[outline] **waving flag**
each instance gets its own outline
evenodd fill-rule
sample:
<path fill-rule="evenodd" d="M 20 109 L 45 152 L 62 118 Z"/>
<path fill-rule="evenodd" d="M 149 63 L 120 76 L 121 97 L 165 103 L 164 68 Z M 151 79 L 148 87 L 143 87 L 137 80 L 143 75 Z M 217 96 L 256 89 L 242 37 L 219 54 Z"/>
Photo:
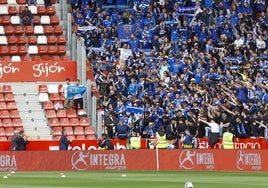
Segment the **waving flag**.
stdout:
<path fill-rule="evenodd" d="M 82 96 L 86 91 L 86 87 L 82 86 L 69 86 L 67 89 L 67 97 L 68 99 L 72 98 L 76 95 L 80 94 Z"/>

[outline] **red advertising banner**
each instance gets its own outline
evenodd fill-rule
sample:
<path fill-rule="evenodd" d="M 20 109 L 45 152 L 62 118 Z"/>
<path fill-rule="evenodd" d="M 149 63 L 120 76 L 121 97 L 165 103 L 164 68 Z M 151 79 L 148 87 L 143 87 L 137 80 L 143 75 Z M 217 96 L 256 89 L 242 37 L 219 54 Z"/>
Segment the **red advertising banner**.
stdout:
<path fill-rule="evenodd" d="M 97 170 L 181 170 L 226 171 L 263 171 L 268 172 L 268 156 L 266 150 L 250 150 L 246 149 L 242 150 L 217 150 L 213 149 L 199 150 L 190 149 L 186 150 L 177 149 L 173 150 L 154 150 L 115 150 L 111 151 L 105 150 L 75 151 L 28 151 L 18 152 L 0 151 L 0 171 L 68 171 L 72 170 L 76 171 Z"/>
<path fill-rule="evenodd" d="M 235 149 L 268 149 L 268 144 L 265 138 L 247 138 L 243 139 L 235 139 Z M 59 141 L 57 140 L 34 140 L 36 141 L 31 141 L 27 146 L 27 150 L 30 151 L 37 151 L 58 150 L 59 146 Z M 71 145 L 70 144 L 69 150 L 99 150 L 98 144 L 97 140 L 74 140 Z M 210 148 L 208 144 L 208 139 L 204 138 L 203 138 L 199 140 L 199 149 L 221 149 L 222 147 L 222 142 L 220 138 L 219 142 L 213 147 L 215 148 Z M 114 145 L 116 150 L 128 149 L 127 148 L 127 140 L 113 139 L 112 142 Z M 0 151 L 6 151 L 10 150 L 10 142 L 8 141 L 3 141 L 1 142 L 0 143 Z M 141 149 L 147 149 L 147 140 L 142 138 L 141 143 Z"/>
<path fill-rule="evenodd" d="M 61 80 L 65 80 L 67 77 L 74 81 L 77 77 L 77 65 L 75 61 L 41 61 L 35 62 L 37 61 L 33 62 L 1 62 L 0 65 L 0 81 L 3 82 L 26 82 L 31 81 L 29 82 L 37 81 L 48 82 L 52 82 Z"/>

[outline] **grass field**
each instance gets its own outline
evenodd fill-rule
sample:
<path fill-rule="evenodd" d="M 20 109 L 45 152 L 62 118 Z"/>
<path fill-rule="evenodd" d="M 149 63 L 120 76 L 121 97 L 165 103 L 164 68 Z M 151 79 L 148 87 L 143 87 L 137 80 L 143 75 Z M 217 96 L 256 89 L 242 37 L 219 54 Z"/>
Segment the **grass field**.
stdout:
<path fill-rule="evenodd" d="M 186 181 L 190 181 L 194 184 L 194 188 L 268 188 L 268 173 L 252 172 L 245 172 L 241 173 L 235 172 L 209 172 L 187 171 L 160 171 L 160 172 L 144 171 L 93 171 L 79 172 L 69 171 L 67 172 L 17 172 L 13 174 L 8 174 L 5 172 L 0 172 L 3 178 L 5 176 L 9 177 L 7 178 L 0 179 L 0 188 L 48 188 L 52 187 L 73 188 L 87 187 L 88 188 L 184 188 L 184 184 Z M 62 173 L 67 177 L 61 177 Z"/>

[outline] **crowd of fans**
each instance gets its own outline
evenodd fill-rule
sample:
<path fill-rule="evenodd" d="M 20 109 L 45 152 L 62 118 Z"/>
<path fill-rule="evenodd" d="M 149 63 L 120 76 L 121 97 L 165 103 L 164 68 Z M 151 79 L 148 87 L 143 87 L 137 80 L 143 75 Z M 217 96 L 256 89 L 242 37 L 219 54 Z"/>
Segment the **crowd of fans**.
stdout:
<path fill-rule="evenodd" d="M 263 0 L 195 0 L 190 1 L 168 0 L 159 1 L 153 0 L 141 1 L 143 0 L 128 1 L 126 7 L 106 6 L 99 1 L 71 1 L 74 20 L 77 27 L 77 34 L 84 38 L 88 58 L 94 69 L 96 82 L 99 88 L 100 100 L 100 106 L 105 109 L 105 126 L 109 137 L 125 138 L 130 135 L 137 134 L 144 138 L 151 138 L 158 129 L 164 127 L 168 139 L 175 139 L 187 128 L 194 137 L 206 137 L 213 129 L 210 124 L 217 124 L 220 128 L 220 136 L 228 127 L 238 138 L 257 137 L 265 137 L 268 119 L 268 27 L 267 1 Z"/>

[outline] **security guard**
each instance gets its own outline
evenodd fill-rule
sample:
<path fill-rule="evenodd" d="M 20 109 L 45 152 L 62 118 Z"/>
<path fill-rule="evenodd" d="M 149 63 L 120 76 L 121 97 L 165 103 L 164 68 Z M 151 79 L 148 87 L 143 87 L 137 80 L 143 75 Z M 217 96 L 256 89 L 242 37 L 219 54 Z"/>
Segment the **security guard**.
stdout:
<path fill-rule="evenodd" d="M 155 140 L 156 138 L 156 144 L 157 142 L 156 147 L 159 149 L 166 149 L 168 145 L 166 138 L 166 135 L 164 126 L 160 126 L 157 132 L 156 133 Z"/>
<path fill-rule="evenodd" d="M 229 127 L 227 130 L 228 131 L 224 133 L 223 136 L 222 142 L 223 146 L 223 149 L 234 149 L 234 136 L 231 132 Z"/>
<path fill-rule="evenodd" d="M 133 133 L 129 140 L 129 149 L 140 149 L 141 147 L 141 138 L 138 133 L 134 132 Z"/>

